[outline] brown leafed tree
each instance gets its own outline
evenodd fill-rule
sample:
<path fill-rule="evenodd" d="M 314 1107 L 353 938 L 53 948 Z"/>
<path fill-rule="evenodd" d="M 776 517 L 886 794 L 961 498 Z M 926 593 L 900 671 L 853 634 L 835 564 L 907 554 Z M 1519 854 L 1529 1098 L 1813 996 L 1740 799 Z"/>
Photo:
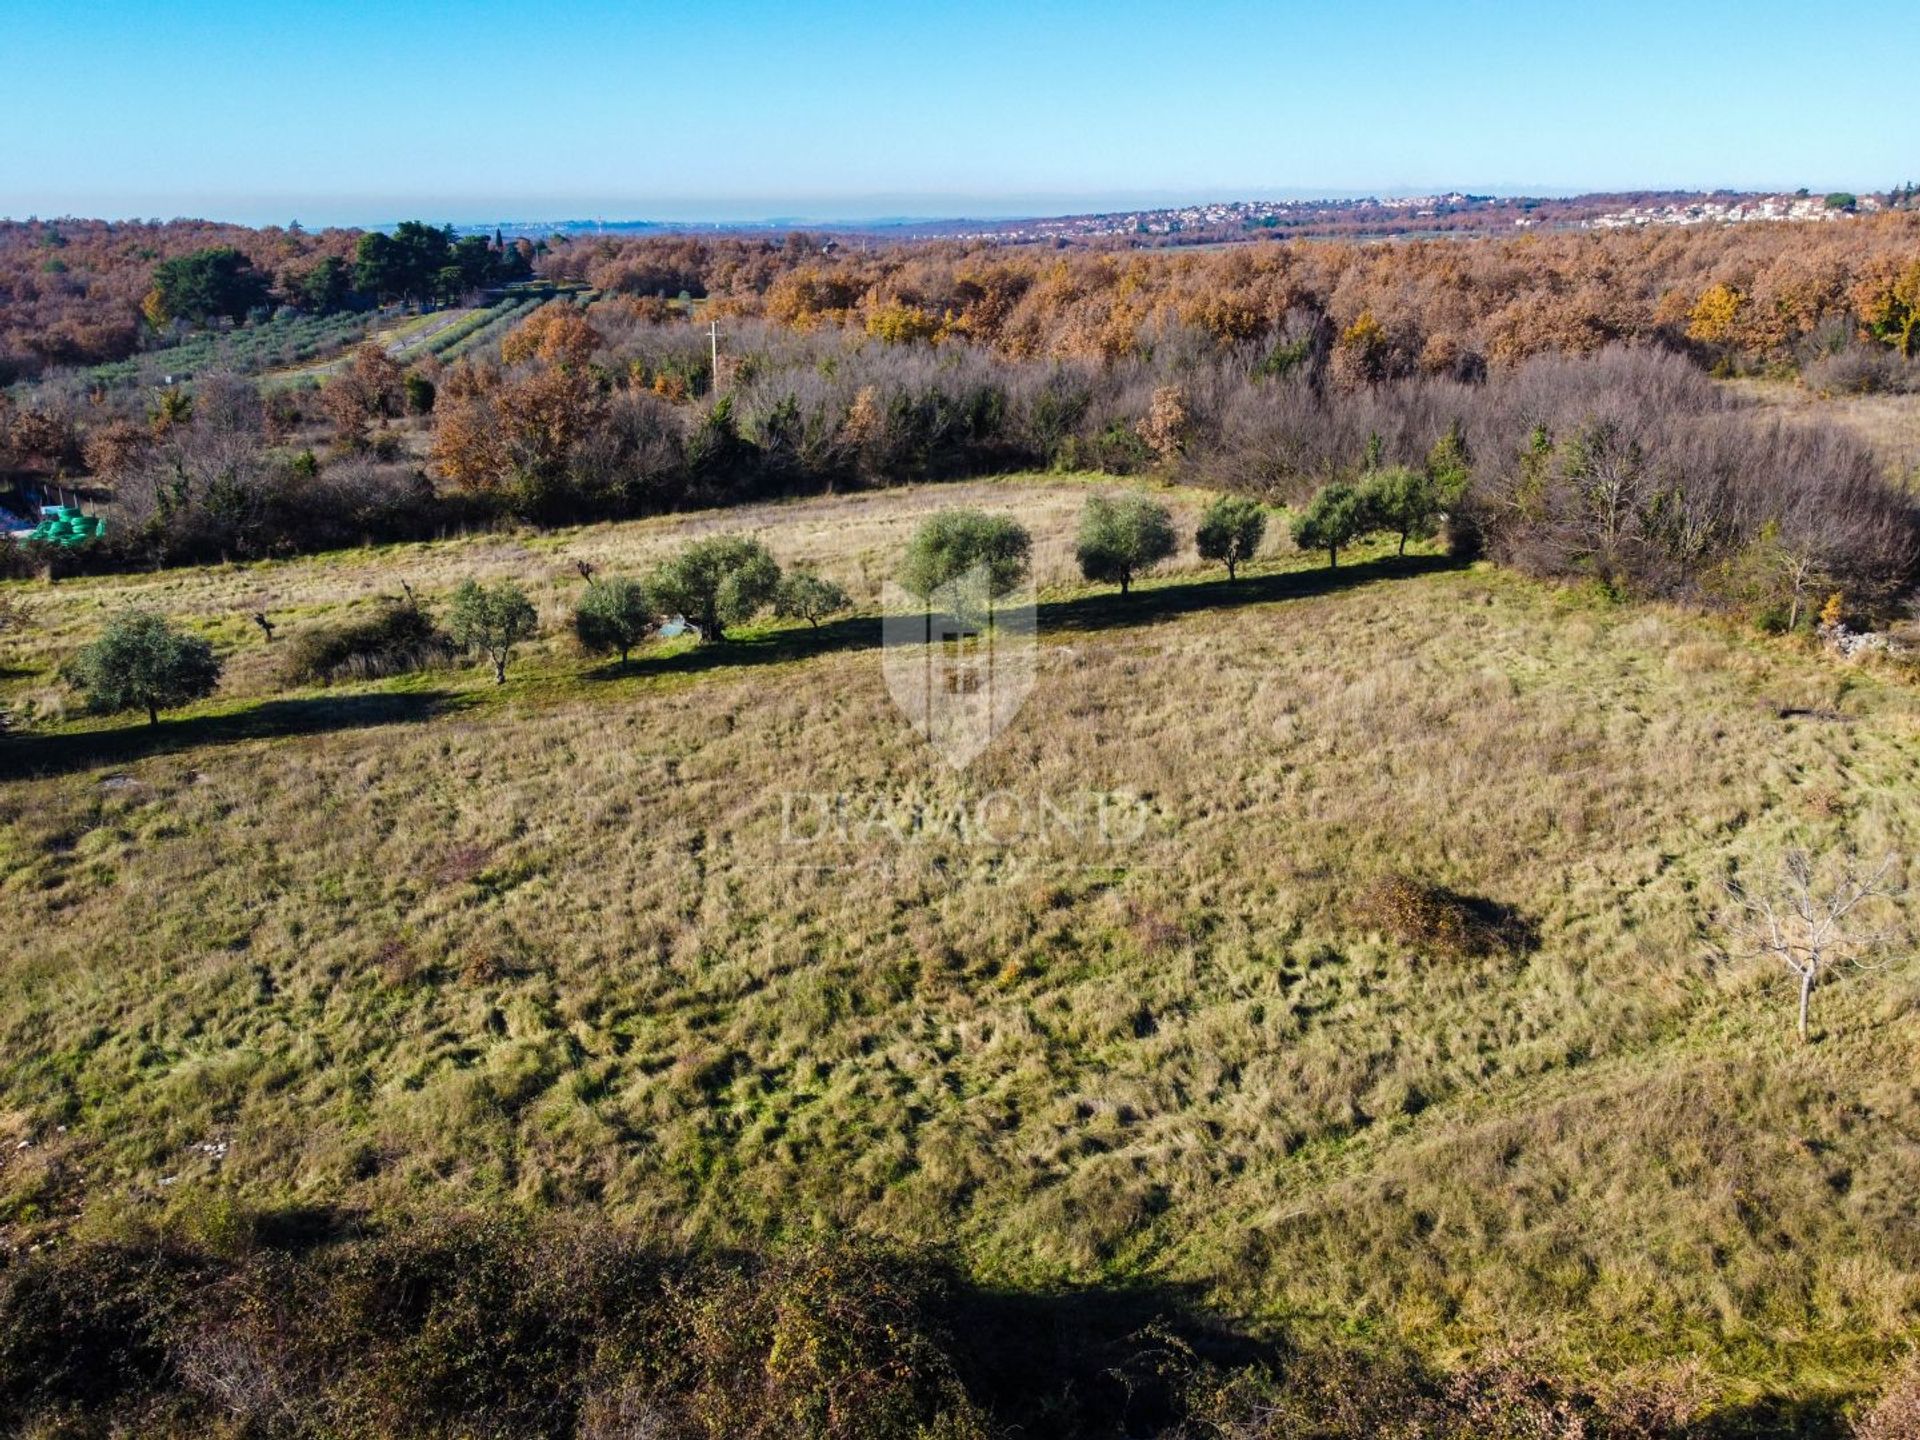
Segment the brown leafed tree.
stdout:
<path fill-rule="evenodd" d="M 513 329 L 501 342 L 501 359 L 507 364 L 513 365 L 535 360 L 545 365 L 566 368 L 583 368 L 603 342 L 602 336 L 576 309 L 562 301 L 545 305 Z"/>
<path fill-rule="evenodd" d="M 364 442 L 368 425 L 405 414 L 404 368 L 376 342 L 369 342 L 357 348 L 348 364 L 326 382 L 321 394 L 321 403 L 333 426 L 338 443 L 352 449 Z"/>
<path fill-rule="evenodd" d="M 1164 385 L 1154 389 L 1148 414 L 1138 423 L 1137 430 L 1162 465 L 1171 466 L 1179 459 L 1192 425 L 1191 409 L 1186 391 L 1180 385 Z"/>

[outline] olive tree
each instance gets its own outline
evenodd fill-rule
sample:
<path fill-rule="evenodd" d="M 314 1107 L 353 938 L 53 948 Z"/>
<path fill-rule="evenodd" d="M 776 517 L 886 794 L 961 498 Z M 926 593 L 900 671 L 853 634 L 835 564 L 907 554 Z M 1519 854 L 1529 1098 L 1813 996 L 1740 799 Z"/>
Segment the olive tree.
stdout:
<path fill-rule="evenodd" d="M 1365 477 L 1359 491 L 1370 527 L 1398 535 L 1398 553 L 1403 556 L 1409 539 L 1428 539 L 1437 533 L 1439 517 L 1443 507 L 1440 492 L 1433 479 L 1424 471 L 1408 467 L 1395 466 L 1373 472 Z"/>
<path fill-rule="evenodd" d="M 537 633 L 538 614 L 523 590 L 508 579 L 486 587 L 470 579 L 459 587 L 452 598 L 449 616 L 451 637 L 463 648 L 482 653 L 493 662 L 496 684 L 505 683 L 506 669 L 516 645 Z"/>
<path fill-rule="evenodd" d="M 1028 576 L 1032 540 L 1027 530 L 1012 518 L 968 509 L 943 510 L 922 523 L 911 540 L 899 577 L 902 588 L 923 600 L 980 566 L 985 568 L 989 598 L 1005 597 Z"/>
<path fill-rule="evenodd" d="M 1292 539 L 1301 550 L 1322 549 L 1328 551 L 1330 568 L 1337 567 L 1338 549 L 1350 544 L 1371 528 L 1366 506 L 1361 496 L 1352 486 L 1342 483 L 1333 483 L 1322 488 L 1305 509 L 1292 521 Z"/>
<path fill-rule="evenodd" d="M 1094 582 L 1117 583 L 1125 596 L 1137 575 L 1172 555 L 1178 546 L 1169 510 L 1143 493 L 1132 492 L 1114 496 L 1091 496 L 1083 513 L 1077 543 L 1077 558 L 1084 577 Z"/>
<path fill-rule="evenodd" d="M 1230 581 L 1237 578 L 1237 567 L 1254 556 L 1265 534 L 1267 517 L 1265 509 L 1255 501 L 1241 496 L 1221 495 L 1207 507 L 1196 532 L 1196 549 L 1201 558 L 1225 564 Z"/>
<path fill-rule="evenodd" d="M 809 571 L 794 571 L 781 580 L 775 599 L 775 613 L 783 618 L 804 619 L 816 630 L 822 620 L 851 608 L 851 598 L 842 586 Z"/>
<path fill-rule="evenodd" d="M 631 649 L 645 640 L 656 627 L 656 613 L 643 587 L 636 581 L 626 578 L 590 579 L 576 607 L 574 621 L 576 638 L 586 653 L 598 655 L 617 653 L 622 664 L 627 662 Z"/>
<path fill-rule="evenodd" d="M 725 640 L 725 628 L 743 623 L 767 608 L 776 598 L 781 577 L 777 563 L 761 542 L 740 536 L 721 536 L 697 541 L 655 569 L 646 581 L 646 589 L 662 614 L 678 614 L 695 627 L 703 644 Z"/>
<path fill-rule="evenodd" d="M 113 617 L 101 637 L 78 653 L 66 668 L 67 679 L 84 693 L 91 708 L 103 713 L 144 710 L 153 725 L 161 712 L 206 696 L 215 690 L 223 667 L 206 639 L 180 631 L 157 614 L 135 610 Z"/>

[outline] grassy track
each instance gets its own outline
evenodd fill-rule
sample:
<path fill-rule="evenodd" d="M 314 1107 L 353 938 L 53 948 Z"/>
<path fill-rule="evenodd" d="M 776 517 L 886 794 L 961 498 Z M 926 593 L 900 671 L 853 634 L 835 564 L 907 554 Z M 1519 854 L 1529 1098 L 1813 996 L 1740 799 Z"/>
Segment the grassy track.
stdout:
<path fill-rule="evenodd" d="M 426 1197 L 599 1210 L 682 1235 L 759 1239 L 828 1223 L 916 1241 L 954 1241 L 977 1270 L 1008 1283 L 1170 1281 L 1253 1323 L 1395 1334 L 1444 1359 L 1495 1337 L 1532 1337 L 1577 1367 L 1700 1353 L 1731 1394 L 1845 1391 L 1883 1362 L 1920 1316 L 1920 1248 L 1910 1179 L 1920 1168 L 1920 990 L 1913 968 L 1839 982 L 1819 998 L 1820 1044 L 1797 1048 L 1776 976 L 1727 959 L 1709 913 L 1720 875 L 1795 838 L 1915 852 L 1920 705 L 1904 683 L 1677 614 L 1604 606 L 1485 569 L 1360 555 L 1332 575 L 1280 544 L 1236 587 L 1187 559 L 1125 601 L 1072 581 L 1069 537 L 1085 485 L 1057 477 L 879 493 L 624 525 L 60 585 L 3 695 L 53 706 L 48 669 L 122 603 L 152 604 L 207 630 L 230 654 L 224 696 L 155 732 L 77 719 L 12 743 L 0 824 L 0 1221 L 22 1231 L 208 1203 L 406 1205 Z M 1043 640 L 1034 694 L 992 751 L 957 775 L 914 737 L 887 697 L 870 609 L 901 541 L 927 510 L 955 502 L 1013 510 L 1035 529 Z M 850 586 L 870 618 L 753 634 L 715 654 L 667 647 L 623 669 L 576 658 L 560 637 L 579 556 L 631 572 L 691 534 L 745 528 Z M 549 629 L 499 689 L 472 670 L 290 694 L 245 614 L 264 606 L 288 628 L 366 607 L 405 578 L 431 598 L 472 574 L 530 585 Z M 1152 819 L 1131 843 L 866 830 L 799 844 L 783 795 L 948 810 L 1089 791 L 1139 796 Z M 1410 952 L 1372 927 L 1357 899 L 1393 868 L 1516 908 L 1538 928 L 1531 952 L 1463 961 Z"/>

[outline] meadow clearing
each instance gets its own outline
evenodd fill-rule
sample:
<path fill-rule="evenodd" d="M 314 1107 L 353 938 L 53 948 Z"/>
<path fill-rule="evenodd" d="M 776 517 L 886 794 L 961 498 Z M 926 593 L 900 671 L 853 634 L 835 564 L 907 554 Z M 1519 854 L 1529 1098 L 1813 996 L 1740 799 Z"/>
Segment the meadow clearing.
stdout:
<path fill-rule="evenodd" d="M 1789 978 L 1732 952 L 1717 919 L 1723 879 L 1768 867 L 1788 843 L 1911 856 L 1920 842 L 1920 699 L 1904 677 L 1678 611 L 1619 604 L 1436 555 L 1361 549 L 1332 572 L 1276 535 L 1236 585 L 1190 553 L 1200 492 L 1167 490 L 1188 549 L 1127 598 L 1077 580 L 1070 538 L 1088 483 L 1057 475 L 872 492 L 571 530 L 497 535 L 29 589 L 38 622 L 6 655 L 0 696 L 38 718 L 0 757 L 0 1226 L 22 1241 L 245 1206 L 586 1208 L 677 1241 L 748 1243 L 834 1230 L 954 1247 L 971 1273 L 1005 1287 L 1166 1284 L 1255 1330 L 1391 1337 L 1443 1362 L 1498 1340 L 1530 1343 L 1575 1372 L 1699 1357 L 1725 1396 L 1854 1394 L 1901 1351 L 1920 1313 L 1920 1246 L 1911 1180 L 1920 1161 L 1920 970 L 1842 976 L 1818 995 L 1815 1044 L 1795 1042 Z M 1014 514 L 1033 530 L 1041 647 L 1034 691 L 1005 735 L 961 773 L 917 740 L 886 693 L 873 606 L 916 522 L 961 503 Z M 765 625 L 722 647 L 654 646 L 625 666 L 579 657 L 565 629 L 581 561 L 630 574 L 692 535 L 740 531 L 848 586 L 860 613 L 822 628 Z M 278 656 L 300 626 L 367 610 L 406 581 L 431 603 L 464 579 L 511 576 L 533 593 L 545 627 L 497 688 L 479 666 L 318 690 L 287 687 Z M 214 638 L 229 665 L 220 696 L 154 727 L 67 714 L 52 667 L 127 604 L 155 608 Z M 1476 956 L 1428 952 L 1384 932 L 1367 896 L 1394 873 L 1446 887 L 1511 917 L 1513 942 Z M 1031 822 L 1090 795 L 1124 796 L 1141 822 L 1113 838 Z M 809 826 L 824 795 L 881 824 Z"/>

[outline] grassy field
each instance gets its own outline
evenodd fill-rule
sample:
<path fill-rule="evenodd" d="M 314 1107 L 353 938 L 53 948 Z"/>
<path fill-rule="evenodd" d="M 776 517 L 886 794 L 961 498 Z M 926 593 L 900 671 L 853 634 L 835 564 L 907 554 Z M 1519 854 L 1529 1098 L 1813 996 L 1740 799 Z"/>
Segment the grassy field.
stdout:
<path fill-rule="evenodd" d="M 1684 615 L 1615 605 L 1436 557 L 1358 553 L 1333 573 L 1278 540 L 1238 585 L 1187 555 L 1127 599 L 1077 583 L 1070 539 L 1086 483 L 1056 476 L 884 492 L 530 536 L 473 538 L 269 564 L 79 582 L 31 592 L 42 624 L 16 645 L 0 697 L 40 718 L 0 758 L 0 1226 L 19 1242 L 225 1203 L 390 1210 L 432 1201 L 594 1209 L 675 1239 L 758 1240 L 833 1228 L 956 1246 L 977 1275 L 1014 1287 L 1165 1284 L 1250 1327 L 1404 1339 L 1443 1363 L 1501 1338 L 1532 1343 L 1576 1371 L 1701 1357 L 1725 1396 L 1849 1394 L 1870 1381 L 1920 1326 L 1920 970 L 1842 977 L 1816 1000 L 1817 1044 L 1795 1044 L 1785 977 L 1729 955 L 1713 917 L 1723 876 L 1764 864 L 1790 841 L 1912 854 L 1920 843 L 1920 699 L 1902 679 Z M 887 696 L 872 607 L 916 520 L 961 502 L 1017 513 L 1035 531 L 1041 649 L 1033 695 L 995 747 L 959 774 L 917 740 Z M 663 645 L 625 668 L 577 657 L 563 633 L 580 558 L 630 573 L 693 534 L 742 529 L 849 585 L 866 618 L 752 632 L 715 652 Z M 527 583 L 547 626 L 501 688 L 465 668 L 323 691 L 287 689 L 277 653 L 299 626 L 365 609 L 406 580 L 431 600 L 470 575 Z M 229 658 L 222 696 L 157 728 L 64 716 L 50 667 L 126 603 L 156 607 L 212 635 Z M 1390 872 L 1409 872 L 1521 916 L 1531 941 L 1478 959 L 1422 953 L 1381 933 L 1362 896 Z M 1125 797 L 1125 834 L 1039 821 L 1098 795 Z M 856 819 L 840 835 L 811 823 L 830 794 Z M 264 608 L 283 628 L 270 647 L 246 617 Z M 1188 535 L 1199 496 L 1169 491 Z"/>

